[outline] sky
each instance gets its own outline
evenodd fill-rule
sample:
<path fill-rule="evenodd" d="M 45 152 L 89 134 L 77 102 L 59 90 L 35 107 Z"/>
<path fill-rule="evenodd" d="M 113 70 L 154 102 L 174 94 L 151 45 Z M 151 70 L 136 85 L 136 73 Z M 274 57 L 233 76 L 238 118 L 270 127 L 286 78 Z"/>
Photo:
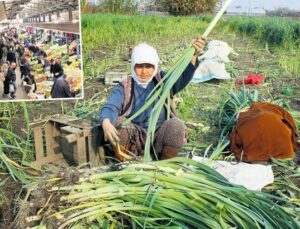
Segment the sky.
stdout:
<path fill-rule="evenodd" d="M 280 7 L 286 7 L 290 9 L 296 10 L 300 10 L 300 0 L 233 0 L 229 8 L 229 11 L 239 11 L 248 12 L 249 8 L 249 1 L 250 3 L 250 7 L 251 11 L 255 11 L 263 8 L 267 10 L 271 10 L 276 9 Z"/>

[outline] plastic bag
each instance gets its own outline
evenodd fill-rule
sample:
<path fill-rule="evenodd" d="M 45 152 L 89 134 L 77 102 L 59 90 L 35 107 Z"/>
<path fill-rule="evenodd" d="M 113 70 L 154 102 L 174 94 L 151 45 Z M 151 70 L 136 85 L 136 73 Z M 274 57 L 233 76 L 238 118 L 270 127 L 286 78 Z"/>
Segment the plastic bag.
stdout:
<path fill-rule="evenodd" d="M 3 72 L 1 72 L 0 77 L 0 81 L 3 82 L 5 81 L 5 77 Z"/>
<path fill-rule="evenodd" d="M 15 91 L 15 89 L 13 83 L 10 83 L 9 87 L 9 91 L 10 93 L 14 93 Z"/>

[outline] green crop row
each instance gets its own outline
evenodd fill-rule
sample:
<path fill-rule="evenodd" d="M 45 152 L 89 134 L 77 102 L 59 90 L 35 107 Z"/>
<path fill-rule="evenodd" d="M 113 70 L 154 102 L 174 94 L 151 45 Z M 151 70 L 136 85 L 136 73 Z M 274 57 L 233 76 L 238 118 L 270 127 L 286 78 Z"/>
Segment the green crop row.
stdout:
<path fill-rule="evenodd" d="M 266 42 L 272 45 L 288 47 L 300 47 L 300 21 L 292 19 L 285 18 L 269 17 L 230 17 L 227 22 L 229 27 L 231 31 L 237 31 L 246 35 L 251 36 L 257 39 L 262 42 Z"/>
<path fill-rule="evenodd" d="M 81 19 L 83 38 L 83 45 L 85 50 L 90 50 L 100 46 L 113 47 L 121 43 L 132 44 L 145 40 L 156 43 L 163 40 L 168 41 L 172 41 L 185 38 L 191 39 L 197 33 L 203 33 L 208 24 L 212 18 L 211 16 L 193 17 L 179 17 L 167 16 L 163 17 L 139 15 L 132 16 L 124 15 L 102 14 L 83 14 Z M 228 25 L 230 30 L 240 32 L 248 36 L 252 36 L 263 42 L 267 42 L 272 45 L 285 46 L 295 45 L 300 46 L 300 21 L 286 18 L 268 17 L 231 17 L 219 24 L 223 26 Z"/>
<path fill-rule="evenodd" d="M 164 17 L 140 15 L 121 15 L 102 13 L 96 14 L 82 14 L 81 18 L 84 60 L 84 74 L 86 78 L 92 78 L 97 77 L 115 66 L 123 64 L 119 62 L 121 56 L 126 54 L 128 59 L 128 46 L 132 47 L 141 42 L 146 42 L 157 47 L 159 52 L 168 53 L 168 48 L 171 48 L 171 53 L 176 51 L 174 48 L 175 44 L 190 44 L 192 39 L 198 34 L 203 33 L 207 27 L 213 16 L 200 16 L 184 17 L 164 16 Z M 231 32 L 241 33 L 248 37 L 252 37 L 264 45 L 266 44 L 282 48 L 291 48 L 298 52 L 300 45 L 300 22 L 296 20 L 283 18 L 269 17 L 231 17 L 226 20 L 219 22 L 215 30 L 226 32 L 226 29 Z M 297 66 L 286 66 L 285 62 L 280 63 L 287 68 L 295 74 L 299 73 Z M 298 58 L 294 58 L 296 63 Z"/>
<path fill-rule="evenodd" d="M 139 15 L 122 15 L 98 13 L 99 14 L 82 14 L 81 19 L 83 44 L 84 62 L 84 74 L 86 78 L 98 76 L 109 69 L 111 65 L 118 65 L 117 62 L 121 54 L 125 54 L 128 53 L 128 46 L 132 47 L 141 42 L 146 42 L 160 49 L 164 49 L 180 42 L 180 44 L 191 44 L 192 40 L 196 35 L 204 32 L 210 20 L 210 16 L 200 17 L 181 17 L 167 16 L 163 17 Z"/>
<path fill-rule="evenodd" d="M 183 37 L 191 40 L 197 33 L 201 33 L 207 27 L 207 22 L 196 17 L 190 17 L 187 19 L 183 17 L 174 17 L 170 16 L 166 17 L 149 16 L 141 15 L 132 16 L 124 15 L 102 14 L 83 14 L 81 18 L 83 45 L 85 50 L 90 50 L 100 45 L 102 46 L 111 47 L 118 45 L 122 43 L 131 44 L 147 40 L 147 42 L 157 42 L 162 40 L 162 38 L 166 41 L 176 40 L 178 38 L 182 39 Z"/>

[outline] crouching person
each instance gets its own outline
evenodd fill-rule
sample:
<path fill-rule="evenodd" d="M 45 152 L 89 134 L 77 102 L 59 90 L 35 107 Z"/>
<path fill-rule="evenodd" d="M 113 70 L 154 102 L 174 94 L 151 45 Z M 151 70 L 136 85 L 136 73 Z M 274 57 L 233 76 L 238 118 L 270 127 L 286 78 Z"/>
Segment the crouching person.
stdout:
<path fill-rule="evenodd" d="M 113 146 L 114 151 L 117 158 L 122 161 L 128 160 L 133 158 L 122 152 L 128 152 L 137 156 L 143 155 L 150 115 L 155 103 L 154 103 L 125 127 L 121 127 L 121 123 L 127 118 L 131 116 L 139 110 L 146 102 L 148 97 L 155 86 L 165 75 L 163 71 L 159 71 L 159 58 L 156 49 L 144 43 L 134 47 L 131 58 L 131 75 L 126 80 L 122 81 L 114 88 L 110 97 L 101 110 L 100 115 L 100 122 L 103 128 L 105 138 L 110 141 Z M 154 149 L 161 160 L 171 158 L 176 156 L 186 141 L 185 136 L 185 126 L 182 121 L 177 118 L 173 108 L 172 117 L 167 121 L 167 111 L 165 107 L 160 113 L 155 136 Z M 192 78 L 197 65 L 197 55 L 202 49 L 205 43 L 202 38 L 197 38 L 193 45 L 196 50 L 191 62 L 180 77 L 171 90 L 171 97 L 186 87 Z"/>
<path fill-rule="evenodd" d="M 25 90 L 27 94 L 30 94 L 35 92 L 37 87 L 36 84 L 34 77 L 35 76 L 35 72 L 33 71 L 29 71 L 29 74 L 26 76 L 25 77 L 23 83 Z"/>

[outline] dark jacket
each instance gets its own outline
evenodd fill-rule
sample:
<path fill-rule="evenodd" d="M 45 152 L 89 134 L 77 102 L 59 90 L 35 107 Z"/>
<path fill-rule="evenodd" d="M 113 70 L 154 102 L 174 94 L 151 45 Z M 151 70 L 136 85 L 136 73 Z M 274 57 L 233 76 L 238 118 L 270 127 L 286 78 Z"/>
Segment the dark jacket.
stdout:
<path fill-rule="evenodd" d="M 18 52 L 20 57 L 23 56 L 23 55 L 25 51 L 24 47 L 23 46 L 19 46 L 18 48 Z"/>
<path fill-rule="evenodd" d="M 50 64 L 50 74 L 54 74 L 54 64 Z"/>
<path fill-rule="evenodd" d="M 40 50 L 38 53 L 38 56 L 43 56 L 44 58 L 48 56 L 47 55 L 45 51 L 44 50 Z"/>
<path fill-rule="evenodd" d="M 28 85 L 34 85 L 34 89 L 35 88 L 33 92 L 37 91 L 36 90 L 36 83 L 34 77 L 27 76 L 24 80 Z M 29 93 L 30 89 L 29 87 L 25 87 L 26 94 L 27 93 Z"/>
<path fill-rule="evenodd" d="M 70 90 L 69 84 L 66 82 L 63 76 L 61 76 L 55 81 L 51 91 L 51 97 L 54 98 L 67 98 L 74 97 Z"/>
<path fill-rule="evenodd" d="M 55 77 L 56 78 L 57 78 L 62 75 L 63 75 L 64 71 L 61 65 L 62 64 L 56 63 L 55 63 L 52 70 Z"/>
<path fill-rule="evenodd" d="M 42 64 L 43 68 L 45 68 L 49 66 L 49 63 L 47 59 L 41 59 L 43 60 L 38 60 L 38 64 Z"/>
<path fill-rule="evenodd" d="M 16 74 L 14 69 L 13 71 L 10 67 L 7 72 L 7 74 L 5 80 L 5 81 L 12 82 L 10 81 L 15 81 L 16 79 Z"/>
<path fill-rule="evenodd" d="M 0 48 L 0 59 L 2 59 L 3 55 L 3 50 L 1 46 Z"/>
<path fill-rule="evenodd" d="M 26 62 L 23 66 L 20 66 L 21 74 L 26 76 L 29 75 L 29 74 L 31 70 L 31 65 L 30 64 Z"/>
<path fill-rule="evenodd" d="M 14 51 L 9 51 L 7 54 L 7 61 L 11 62 L 9 63 L 16 62 L 16 57 Z"/>

